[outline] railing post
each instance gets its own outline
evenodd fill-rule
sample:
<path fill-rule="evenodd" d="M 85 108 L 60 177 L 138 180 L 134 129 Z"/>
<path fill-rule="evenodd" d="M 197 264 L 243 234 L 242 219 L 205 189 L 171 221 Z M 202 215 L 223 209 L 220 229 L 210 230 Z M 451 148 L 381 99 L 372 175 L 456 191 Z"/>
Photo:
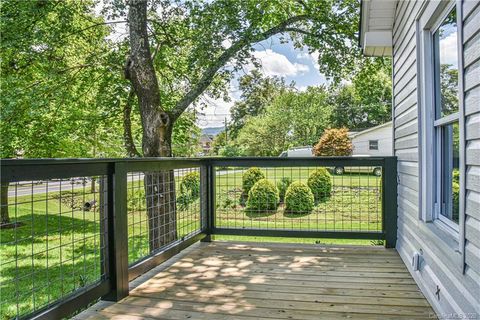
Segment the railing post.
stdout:
<path fill-rule="evenodd" d="M 108 227 L 107 240 L 108 244 L 107 248 L 108 252 L 108 274 L 111 284 L 111 290 L 107 295 L 103 297 L 104 300 L 117 301 L 125 297 L 129 294 L 128 272 L 128 232 L 127 209 L 127 173 L 125 163 L 119 162 L 112 163 L 114 167 L 113 174 L 108 175 L 108 216 L 107 221 Z"/>
<path fill-rule="evenodd" d="M 386 157 L 384 161 L 382 185 L 382 197 L 383 219 L 382 223 L 385 236 L 385 247 L 389 248 L 393 248 L 396 246 L 397 234 L 397 162 L 396 157 Z"/>
<path fill-rule="evenodd" d="M 205 242 L 210 242 L 211 240 L 212 231 L 214 227 L 215 200 L 215 171 L 212 165 L 208 161 L 206 165 L 201 167 L 201 213 L 202 228 L 207 236 L 200 241 Z"/>

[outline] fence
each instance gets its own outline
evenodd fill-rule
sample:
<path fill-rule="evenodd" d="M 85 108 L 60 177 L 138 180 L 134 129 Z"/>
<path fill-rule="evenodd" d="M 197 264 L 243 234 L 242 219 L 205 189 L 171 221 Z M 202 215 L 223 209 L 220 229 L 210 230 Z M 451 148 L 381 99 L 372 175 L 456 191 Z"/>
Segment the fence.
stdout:
<path fill-rule="evenodd" d="M 80 310 L 98 299 L 117 300 L 128 295 L 128 282 L 199 240 L 210 240 L 211 235 L 270 236 L 313 238 L 339 238 L 385 240 L 386 247 L 394 247 L 396 238 L 396 159 L 392 157 L 380 158 L 220 158 L 186 159 L 30 160 L 1 160 L 2 197 L 2 228 L 0 232 L 0 318 L 32 317 L 39 319 L 61 318 Z M 245 183 L 247 169 L 253 178 Z M 325 184 L 314 184 L 323 178 Z M 254 188 L 254 182 L 265 179 Z M 7 211 L 10 221 L 6 220 Z"/>

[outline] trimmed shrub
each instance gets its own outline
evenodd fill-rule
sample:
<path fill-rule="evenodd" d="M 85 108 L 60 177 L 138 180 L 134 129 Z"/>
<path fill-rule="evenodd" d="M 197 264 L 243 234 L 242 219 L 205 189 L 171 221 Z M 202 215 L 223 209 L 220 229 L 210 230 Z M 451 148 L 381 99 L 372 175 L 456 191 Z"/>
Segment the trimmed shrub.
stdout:
<path fill-rule="evenodd" d="M 325 200 L 330 197 L 332 188 L 332 183 L 330 174 L 326 168 L 319 168 L 311 173 L 308 179 L 308 184 L 314 196 L 316 202 L 319 202 Z"/>
<path fill-rule="evenodd" d="M 197 172 L 189 172 L 183 176 L 180 185 L 180 194 L 177 198 L 177 203 L 179 206 L 180 210 L 187 210 L 188 205 L 192 203 L 199 198 L 200 194 L 200 174 Z"/>
<path fill-rule="evenodd" d="M 285 202 L 284 201 L 285 195 L 287 189 L 290 185 L 292 183 L 291 179 L 287 177 L 283 177 L 277 184 L 277 188 L 279 192 L 279 198 L 281 203 Z"/>
<path fill-rule="evenodd" d="M 247 195 L 248 195 L 250 190 L 253 186 L 254 184 L 260 180 L 265 178 L 264 174 L 259 168 L 255 167 L 251 167 L 243 173 L 242 180 L 242 186 L 243 192 Z"/>
<path fill-rule="evenodd" d="M 310 188 L 305 184 L 301 182 L 297 181 L 291 184 L 286 191 L 285 196 L 285 211 L 289 213 L 308 213 L 312 211 L 314 206 L 314 196 Z"/>
<path fill-rule="evenodd" d="M 190 172 L 184 175 L 182 178 L 180 185 L 180 191 L 183 195 L 184 194 L 186 193 L 191 195 L 191 197 L 195 199 L 199 198 L 200 192 L 200 176 L 199 172 L 193 171 L 195 172 Z"/>
<path fill-rule="evenodd" d="M 265 211 L 276 210 L 279 200 L 278 191 L 276 187 L 273 183 L 266 179 L 261 179 L 254 184 L 251 188 L 248 194 L 247 204 L 247 210 L 254 211 Z"/>
<path fill-rule="evenodd" d="M 254 184 L 260 180 L 265 178 L 264 174 L 259 168 L 255 167 L 251 167 L 243 173 L 242 178 L 242 193 L 240 199 L 240 203 L 243 207 L 245 205 L 247 200 L 250 189 L 252 188 Z"/>
<path fill-rule="evenodd" d="M 353 146 L 351 141 L 348 135 L 348 129 L 344 128 L 338 129 L 329 129 L 325 130 L 318 142 L 313 149 L 313 154 L 316 156 L 349 156 L 353 150 Z"/>

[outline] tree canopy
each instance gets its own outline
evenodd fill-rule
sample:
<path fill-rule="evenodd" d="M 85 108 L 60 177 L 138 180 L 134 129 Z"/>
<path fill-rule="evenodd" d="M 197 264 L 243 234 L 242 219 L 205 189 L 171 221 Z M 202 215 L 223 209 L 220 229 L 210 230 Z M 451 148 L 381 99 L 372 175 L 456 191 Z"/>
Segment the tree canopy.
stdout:
<path fill-rule="evenodd" d="M 265 113 L 267 107 L 278 95 L 294 88 L 294 84 L 286 85 L 284 78 L 274 77 L 266 77 L 258 70 L 254 69 L 252 72 L 240 77 L 238 89 L 241 91 L 240 100 L 236 101 L 232 108 L 230 109 L 231 119 L 229 127 L 232 138 L 236 138 L 240 130 L 245 124 L 246 117 L 253 117 Z"/>
<path fill-rule="evenodd" d="M 390 59 L 365 59 L 350 79 L 350 82 L 344 83 L 337 86 L 332 86 L 330 96 L 330 102 L 334 109 L 331 119 L 332 127 L 346 127 L 350 129 L 366 129 L 386 122 L 391 120 L 391 109 L 392 95 L 391 72 Z"/>
<path fill-rule="evenodd" d="M 112 65 L 110 46 L 105 40 L 110 30 L 102 24 L 103 20 L 92 13 L 93 1 L 4 1 L 2 5 L 0 26 L 2 35 L 1 48 L 2 69 L 1 122 L 1 157 L 13 157 L 17 155 L 28 157 L 75 157 L 120 155 L 124 152 L 117 142 L 122 138 L 118 134 L 122 124 L 114 120 L 116 115 L 115 101 L 104 101 L 105 89 L 115 88 L 112 80 L 118 81 L 119 75 L 107 76 L 122 70 Z"/>
<path fill-rule="evenodd" d="M 248 117 L 244 126 L 240 132 L 236 141 L 236 144 L 241 147 L 245 154 L 255 156 L 278 156 L 282 151 L 294 146 L 312 146 L 318 139 L 322 133 L 329 125 L 329 121 L 331 114 L 331 107 L 328 103 L 328 93 L 325 87 L 321 86 L 319 87 L 309 87 L 306 92 L 300 92 L 293 90 L 286 91 L 273 100 L 266 110 L 264 114 L 256 117 Z"/>

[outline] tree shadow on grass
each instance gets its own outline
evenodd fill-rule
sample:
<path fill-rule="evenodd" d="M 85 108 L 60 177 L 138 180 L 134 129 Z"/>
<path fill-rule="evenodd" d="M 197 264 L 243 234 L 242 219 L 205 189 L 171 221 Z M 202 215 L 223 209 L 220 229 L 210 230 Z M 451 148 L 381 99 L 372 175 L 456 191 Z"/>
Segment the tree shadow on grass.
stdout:
<path fill-rule="evenodd" d="M 273 210 L 256 210 L 246 209 L 245 212 L 247 217 L 254 219 L 257 218 L 262 218 L 272 216 L 276 214 L 277 213 L 277 209 Z"/>
<path fill-rule="evenodd" d="M 77 259 L 74 263 L 71 259 L 62 263 L 57 259 L 50 259 L 47 267 L 43 258 L 41 264 L 38 260 L 33 264 L 24 264 L 22 265 L 2 267 L 2 306 L 0 309 L 0 319 L 15 319 L 19 316 L 25 316 L 62 298 L 74 292 L 88 287 L 101 279 L 101 260 L 99 256 L 99 252 L 97 249 L 97 256 L 91 254 L 81 255 L 76 255 Z M 91 252 L 96 250 L 87 250 Z"/>
<path fill-rule="evenodd" d="M 37 243 L 46 242 L 45 238 L 54 236 L 76 234 L 99 233 L 100 228 L 99 221 L 90 220 L 89 215 L 93 216 L 94 212 L 85 212 L 85 219 L 82 218 L 72 217 L 71 213 L 53 214 L 38 214 L 22 215 L 16 219 L 24 224 L 20 227 L 9 229 L 3 229 L 0 236 L 0 244 L 5 245 L 16 245 L 19 240 L 23 242 L 27 241 L 30 243 Z M 95 212 L 95 219 L 99 219 L 99 213 Z"/>
<path fill-rule="evenodd" d="M 284 217 L 291 218 L 300 218 L 305 217 L 313 213 L 311 212 L 313 211 L 289 211 L 285 210 L 284 213 Z"/>

